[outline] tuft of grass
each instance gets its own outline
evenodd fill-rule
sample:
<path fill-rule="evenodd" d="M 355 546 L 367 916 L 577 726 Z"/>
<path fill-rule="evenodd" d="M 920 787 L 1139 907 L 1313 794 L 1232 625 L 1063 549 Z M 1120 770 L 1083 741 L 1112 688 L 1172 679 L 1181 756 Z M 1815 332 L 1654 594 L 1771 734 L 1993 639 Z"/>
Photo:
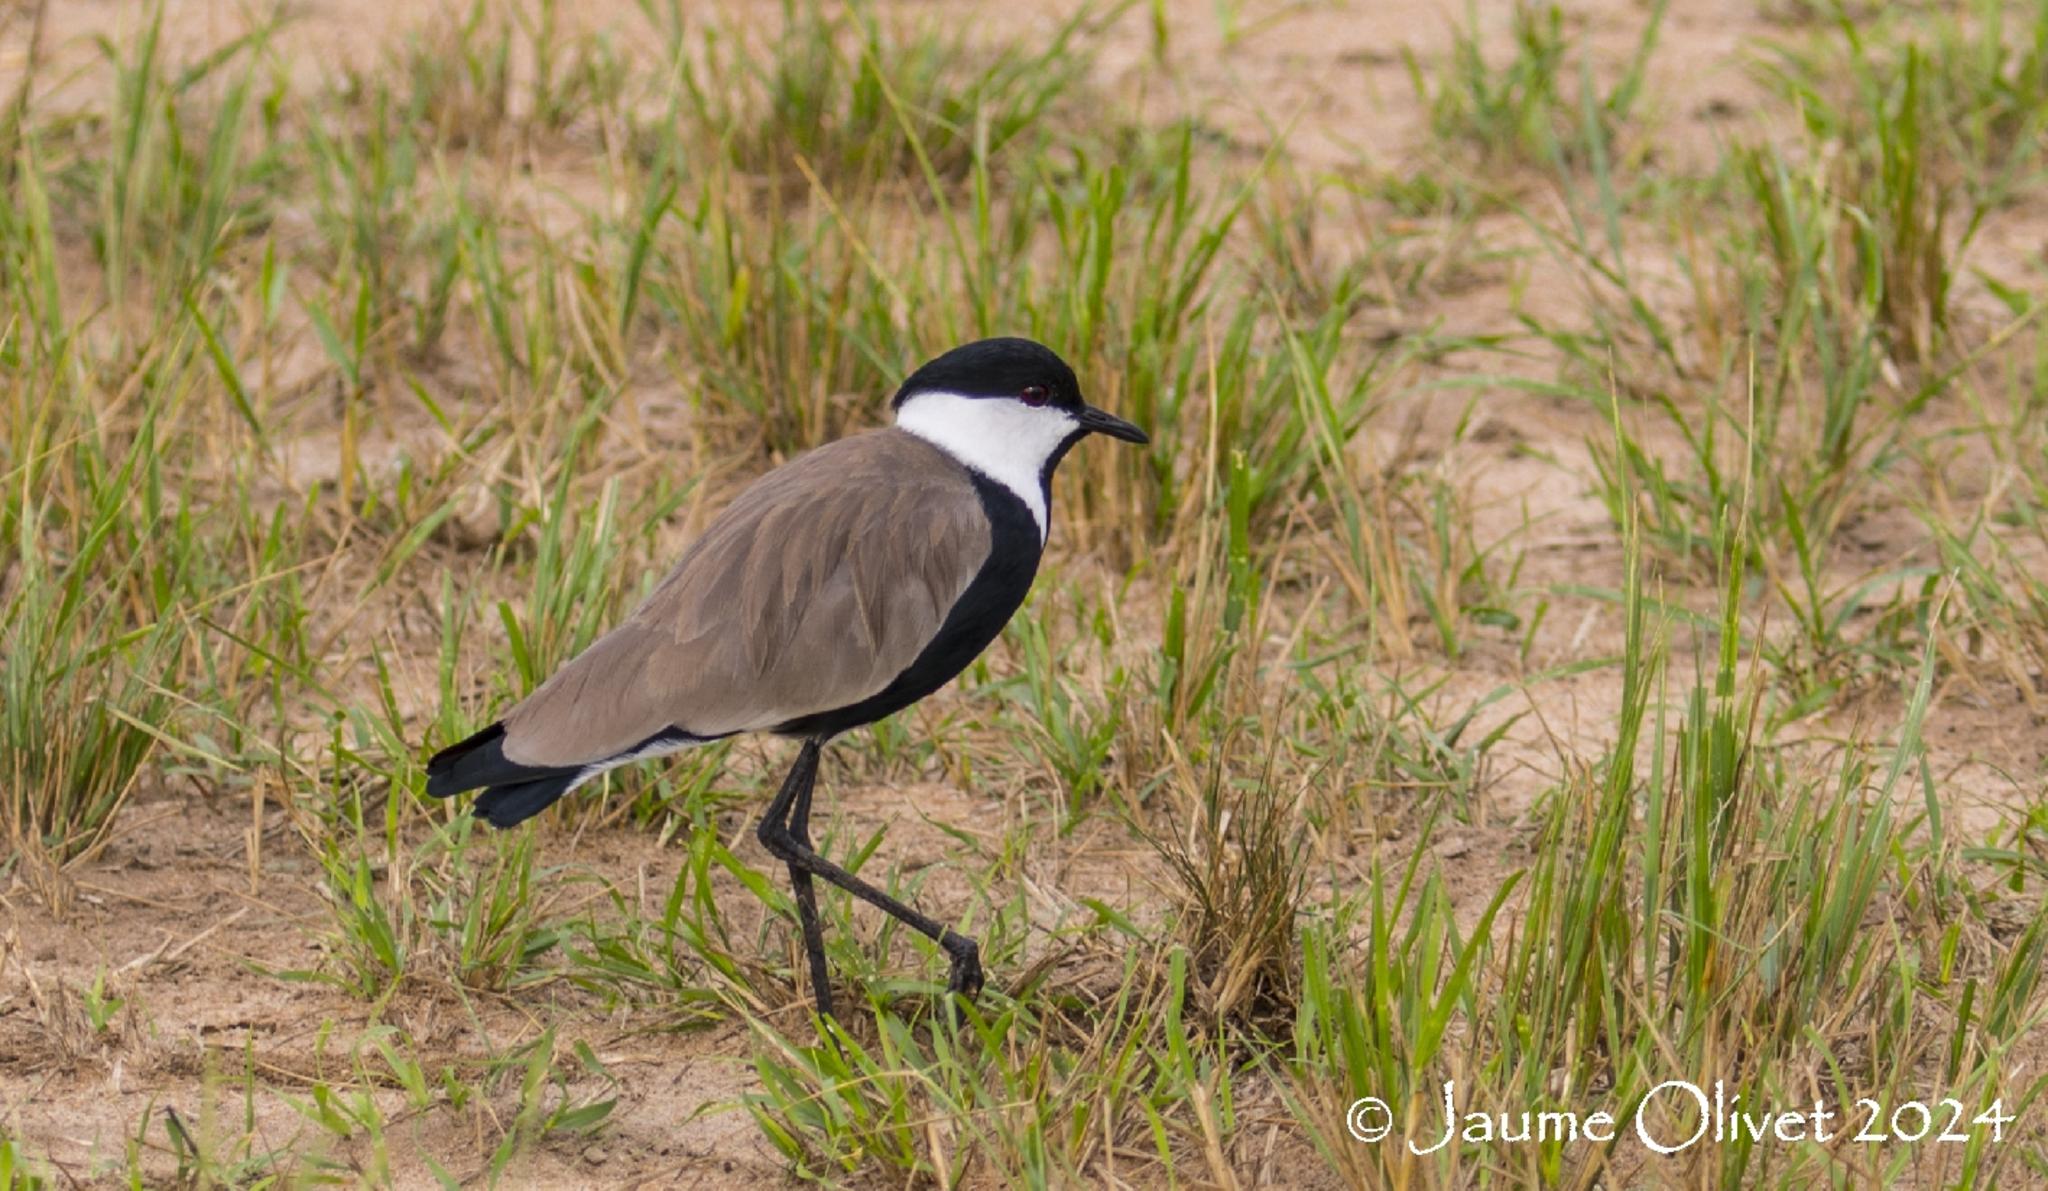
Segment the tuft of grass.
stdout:
<path fill-rule="evenodd" d="M 809 1178 L 831 1178 L 877 1166 L 901 1175 L 952 1184 L 967 1171 L 983 1167 L 1010 1184 L 1045 1185 L 1084 1180 L 1091 1171 L 1119 1170 L 1135 1177 L 1230 1179 L 1235 1166 L 1224 1139 L 1238 1136 L 1237 1081 L 1245 1069 L 1183 1011 L 1189 994 L 1186 953 L 1177 950 L 1113 959 L 1100 991 L 1065 1004 L 1038 999 L 966 1010 L 961 1021 L 913 1021 L 883 1012 L 872 1035 L 855 1036 L 828 1026 L 827 1038 L 814 1046 L 795 1043 L 763 1022 L 755 1022 L 755 1068 L 763 1089 L 744 1101 L 766 1138 Z"/>
<path fill-rule="evenodd" d="M 1583 132 L 1590 123 L 1608 141 L 1630 120 L 1641 96 L 1666 7 L 1664 0 L 1653 3 L 1636 49 L 1612 85 L 1602 89 L 1592 77 L 1590 62 L 1567 29 L 1565 7 L 1547 0 L 1515 0 L 1509 19 L 1508 48 L 1505 65 L 1488 62 L 1476 5 L 1468 4 L 1464 22 L 1453 27 L 1450 57 L 1440 69 L 1429 70 L 1412 51 L 1403 51 L 1416 97 L 1428 110 L 1432 133 L 1440 143 L 1467 147 L 1484 166 L 1586 164 L 1593 149 Z"/>
<path fill-rule="evenodd" d="M 571 928 L 550 920 L 550 910 L 563 891 L 559 870 L 537 869 L 531 833 L 501 834 L 484 830 L 471 815 L 457 814 L 414 843 L 401 836 L 399 822 L 412 817 L 410 800 L 390 800 L 380 832 L 365 827 L 358 794 L 342 826 L 353 830 L 352 840 L 326 822 L 311 827 L 322 849 L 319 858 L 331 923 L 322 967 L 276 973 L 283 980 L 331 985 L 367 1002 L 386 1003 L 409 981 L 498 994 L 545 983 L 561 974 L 548 961 Z"/>
<path fill-rule="evenodd" d="M 67 442 L 47 431 L 84 433 L 71 426 L 38 427 L 5 479 L 6 540 L 0 544 L 0 574 L 8 575 L 0 608 L 0 758 L 8 847 L 67 862 L 103 838 L 184 704 L 176 674 L 191 634 L 187 619 L 195 543 L 189 512 L 174 513 L 158 504 L 168 495 L 153 458 L 154 427 L 147 424 L 125 451 L 87 436 Z M 77 505 L 67 507 L 41 486 L 54 471 L 84 482 Z M 153 497 L 144 508 L 133 503 L 138 485 Z M 158 520 L 171 521 L 169 540 L 155 532 Z"/>
<path fill-rule="evenodd" d="M 1300 810 L 1273 785 L 1272 763 L 1256 778 L 1228 775 L 1219 759 L 1200 780 L 1198 795 L 1183 797 L 1169 820 L 1185 822 L 1186 831 L 1160 830 L 1151 837 L 1179 886 L 1180 911 L 1178 925 L 1186 944 L 1191 998 L 1206 1017 L 1218 1021 L 1265 1022 L 1293 1011 L 1299 986 L 1297 921 L 1309 873 L 1304 841 L 1295 829 Z"/>
<path fill-rule="evenodd" d="M 1013 140 L 1043 140 L 1043 125 L 1083 85 L 1107 18 L 1085 4 L 1031 47 L 980 48 L 962 27 L 942 29 L 928 22 L 900 30 L 885 29 L 883 15 L 866 6 L 831 7 L 814 0 L 784 0 L 780 17 L 765 38 L 739 28 L 706 38 L 704 63 L 683 62 L 690 103 L 686 116 L 729 168 L 751 177 L 799 182 L 807 173 L 838 195 L 926 173 L 957 183 L 966 179 L 977 156 L 998 156 Z"/>
<path fill-rule="evenodd" d="M 1801 108 L 1812 140 L 1835 146 L 1833 174 L 1825 180 L 1830 201 L 1843 203 L 1847 214 L 1838 233 L 1848 249 L 1835 251 L 1835 275 L 1823 279 L 1843 295 L 1838 304 L 1868 307 L 1885 333 L 1888 348 L 1903 364 L 1928 362 L 1944 344 L 1956 258 L 1966 248 L 1982 218 L 1981 203 L 1973 203 L 1959 231 L 1951 223 L 1959 192 L 1952 155 L 1934 132 L 1950 117 L 1928 83 L 1932 69 L 1919 47 L 1908 45 L 1896 61 L 1878 58 L 1852 26 L 1845 28 L 1847 68 L 1856 88 L 1848 102 L 1838 101 L 1810 63 L 1801 68 L 1796 58 L 1774 73 L 1781 90 Z"/>

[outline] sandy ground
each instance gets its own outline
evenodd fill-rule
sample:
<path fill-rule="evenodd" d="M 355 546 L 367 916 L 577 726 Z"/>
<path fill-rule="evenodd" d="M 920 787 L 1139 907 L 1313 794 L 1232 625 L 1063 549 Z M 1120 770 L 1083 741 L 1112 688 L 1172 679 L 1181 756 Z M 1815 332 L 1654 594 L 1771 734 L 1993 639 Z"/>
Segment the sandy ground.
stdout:
<path fill-rule="evenodd" d="M 316 967 L 327 922 L 315 862 L 301 854 L 280 816 L 271 817 L 260 874 L 248 870 L 248 809 L 173 795 L 130 810 L 102 855 L 76 872 L 76 905 L 60 921 L 19 888 L 0 895 L 0 1120 L 75 1177 L 119 1162 L 141 1120 L 172 1109 L 188 1122 L 245 1110 L 207 1065 L 252 1063 L 268 1086 L 304 1098 L 317 1083 L 354 1076 L 343 1039 L 372 1025 L 374 1006 L 318 984 L 282 982 L 263 973 Z M 1254 150 L 1284 126 L 1296 151 L 1336 172 L 1426 160 L 1430 149 L 1400 51 L 1440 56 L 1459 6 L 1406 0 L 1251 7 L 1266 20 L 1227 47 L 1207 0 L 1171 0 L 1178 77 L 1154 77 L 1142 12 L 1128 15 L 1099 62 L 1100 84 L 1162 113 L 1194 109 Z M 650 1031 L 628 1011 L 606 1015 L 577 990 L 555 983 L 522 997 L 407 1000 L 397 1023 L 449 1062 L 475 1061 L 475 1037 L 520 1040 L 555 1022 L 562 1047 L 584 1040 L 620 1081 L 614 1125 L 596 1141 L 542 1143 L 511 1172 L 519 1184 L 561 1186 L 731 1186 L 783 1179 L 785 1167 L 734 1100 L 754 1085 L 739 1027 Z M 1619 575 L 1620 552 L 1604 508 L 1588 493 L 1586 439 L 1601 429 L 1590 411 L 1503 389 L 1479 394 L 1485 428 L 1450 446 L 1462 404 L 1421 390 L 1379 424 L 1419 426 L 1417 441 L 1473 499 L 1481 542 L 1528 524 L 1525 584 Z M 1518 815 L 1561 777 L 1560 752 L 1590 753 L 1611 731 L 1619 681 L 1599 672 L 1547 683 L 1541 703 L 1516 695 L 1492 707 L 1477 729 L 1526 712 L 1495 754 L 1474 823 L 1457 829 L 1460 898 L 1482 900 L 1519 861 Z M 1770 26 L 1751 4 L 1675 4 L 1652 68 L 1651 117 L 1668 130 L 1656 152 L 1705 161 L 1725 138 L 1778 126 L 1738 47 Z M 1942 692 L 1928 734 L 1936 778 L 1965 824 L 1981 828 L 2042 791 L 2048 736 L 2041 698 L 1965 684 Z M 282 54 L 310 77 L 347 62 L 370 62 L 423 13 L 387 0 L 300 0 Z M 915 812 L 966 825 L 989 813 L 986 799 L 944 787 L 842 792 L 832 812 L 861 833 L 888 824 L 882 859 L 907 864 L 943 852 L 947 841 Z M 1035 861 L 1050 917 L 1084 890 L 1144 902 L 1147 856 L 1112 832 L 1069 842 L 1070 854 Z M 674 850 L 626 832 L 571 833 L 541 828 L 547 865 L 597 874 L 621 888 L 666 890 L 680 860 Z M 397 1153 L 487 1153 L 506 1102 L 463 1113 L 409 1113 L 401 1089 L 379 1091 Z M 1480 334 L 1509 328 L 1508 286 L 1545 265 L 1520 262 L 1388 319 L 1390 331 L 1439 323 L 1451 333 Z M 82 85 L 88 34 L 133 29 L 142 6 L 115 0 L 66 0 L 51 7 L 43 41 L 57 92 Z M 1593 608 L 1547 622 L 1527 663 L 1533 669 L 1619 646 L 1620 613 Z M 239 27 L 245 5 L 227 0 L 170 0 L 168 26 L 179 54 L 216 44 Z M 1591 0 L 1570 7 L 1608 61 L 1624 58 L 1641 32 L 1644 6 L 1629 0 Z M 1525 673 L 1511 645 L 1480 643 L 1439 698 L 1459 706 Z M 1980 234 L 1974 256 L 1990 266 L 2039 247 L 2046 221 L 2024 209 L 1999 214 Z M 287 1102 L 264 1096 L 252 1106 L 264 1145 L 298 1147 L 319 1136 Z M 1055 19 L 1027 5 L 956 3 L 994 36 L 1029 36 Z M 131 1005 L 110 1033 L 84 1024 L 79 993 L 104 968 Z M 1866 530 L 1868 556 L 1896 565 L 1913 557 L 1911 526 L 1878 524 Z M 573 6 L 575 23 L 638 25 L 629 3 Z M 1 42 L 0 83 L 22 63 L 17 23 Z M 1480 226 L 1480 238 L 1527 239 L 1510 216 Z M 1484 362 L 1454 356 L 1434 366 L 1442 376 L 1470 376 Z M 766 869 L 748 831 L 733 831 L 734 850 Z M 428 1184 L 432 1172 L 418 1165 L 391 1172 L 400 1185 Z M 1874 723 L 1897 710 L 1879 693 L 1860 713 Z M 1498 34 L 1507 4 L 1485 3 L 1482 20 Z M 362 1148 L 340 1145 L 330 1156 L 346 1167 Z M 1965 287 L 1964 310 L 1987 300 Z"/>

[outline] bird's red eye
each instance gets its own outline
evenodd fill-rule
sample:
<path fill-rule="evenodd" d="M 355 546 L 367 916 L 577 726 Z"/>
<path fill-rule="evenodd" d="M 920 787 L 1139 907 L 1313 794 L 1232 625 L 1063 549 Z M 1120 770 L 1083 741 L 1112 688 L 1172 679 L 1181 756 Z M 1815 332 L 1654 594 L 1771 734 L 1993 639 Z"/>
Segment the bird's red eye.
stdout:
<path fill-rule="evenodd" d="M 1050 399 L 1050 392 L 1045 386 L 1037 385 L 1025 386 L 1019 395 L 1019 399 L 1028 406 L 1037 407 L 1044 406 Z"/>

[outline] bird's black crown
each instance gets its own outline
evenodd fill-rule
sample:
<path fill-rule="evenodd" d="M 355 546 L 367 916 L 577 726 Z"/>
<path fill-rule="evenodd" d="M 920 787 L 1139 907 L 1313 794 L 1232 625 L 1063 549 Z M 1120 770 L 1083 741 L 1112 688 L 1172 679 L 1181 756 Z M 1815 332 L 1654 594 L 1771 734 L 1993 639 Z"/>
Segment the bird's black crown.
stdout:
<path fill-rule="evenodd" d="M 1048 404 L 1074 410 L 1084 405 L 1076 377 L 1071 367 L 1055 352 L 1040 343 L 1021 337 L 996 337 L 972 342 L 955 348 L 927 362 L 908 377 L 892 399 L 891 408 L 897 408 L 912 395 L 924 392 L 947 392 L 969 397 L 1016 397 L 1030 386 L 1042 386 L 1051 394 Z"/>

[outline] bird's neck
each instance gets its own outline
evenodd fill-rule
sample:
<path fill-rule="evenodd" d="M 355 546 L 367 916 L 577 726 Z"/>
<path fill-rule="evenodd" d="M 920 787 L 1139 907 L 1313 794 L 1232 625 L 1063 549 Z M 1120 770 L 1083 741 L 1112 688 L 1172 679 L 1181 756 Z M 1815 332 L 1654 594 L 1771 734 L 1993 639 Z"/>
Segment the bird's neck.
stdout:
<path fill-rule="evenodd" d="M 927 392 L 908 400 L 898 411 L 897 428 L 933 444 L 967 468 L 1003 486 L 1023 502 L 1035 522 L 1041 543 L 1045 540 L 1049 524 L 1049 483 L 1052 469 L 1081 432 L 1072 419 L 1007 401 L 966 397 L 947 393 Z"/>

